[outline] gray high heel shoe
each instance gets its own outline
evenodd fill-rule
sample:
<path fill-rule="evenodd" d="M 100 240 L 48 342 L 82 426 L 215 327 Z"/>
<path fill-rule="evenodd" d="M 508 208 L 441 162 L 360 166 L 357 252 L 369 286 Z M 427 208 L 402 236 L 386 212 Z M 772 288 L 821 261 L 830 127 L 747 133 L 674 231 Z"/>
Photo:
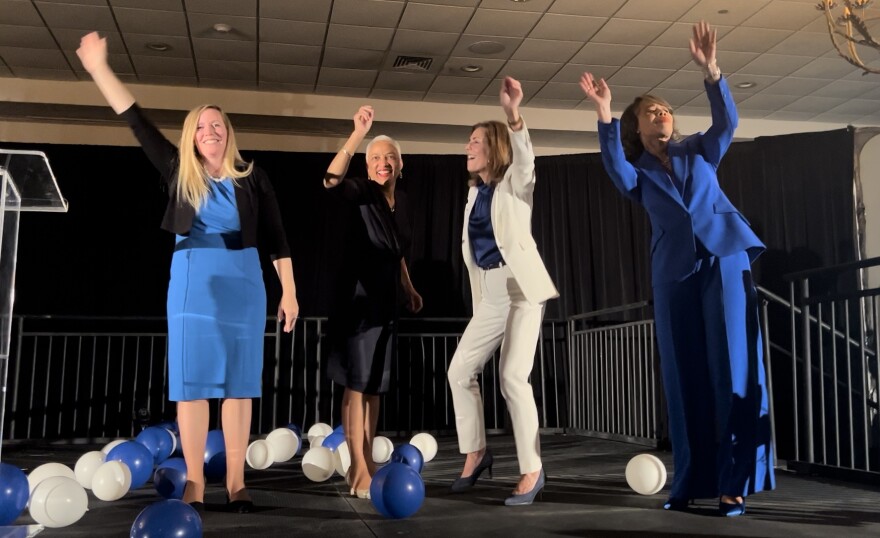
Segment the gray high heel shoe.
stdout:
<path fill-rule="evenodd" d="M 532 504 L 535 498 L 543 489 L 545 485 L 545 474 L 543 468 L 542 468 L 537 481 L 530 491 L 522 494 L 513 495 L 505 500 L 505 505 L 509 506 L 528 505 Z"/>

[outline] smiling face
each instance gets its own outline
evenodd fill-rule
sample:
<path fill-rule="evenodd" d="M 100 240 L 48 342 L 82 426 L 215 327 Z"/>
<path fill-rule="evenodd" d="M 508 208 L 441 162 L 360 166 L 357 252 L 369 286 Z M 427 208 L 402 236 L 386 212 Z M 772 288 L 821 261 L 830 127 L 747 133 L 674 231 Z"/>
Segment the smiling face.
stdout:
<path fill-rule="evenodd" d="M 640 137 L 644 145 L 648 146 L 650 141 L 657 141 L 668 142 L 671 138 L 674 131 L 674 121 L 672 111 L 665 105 L 645 98 L 641 103 L 638 108 L 637 118 Z"/>
<path fill-rule="evenodd" d="M 226 148 L 228 131 L 220 111 L 214 108 L 206 108 L 199 116 L 194 138 L 195 145 L 200 155 L 207 161 L 211 163 L 217 162 L 223 158 Z"/>
<path fill-rule="evenodd" d="M 490 150 L 487 138 L 487 133 L 486 129 L 482 127 L 477 127 L 471 134 L 465 149 L 467 158 L 467 169 L 470 174 L 479 176 L 484 181 L 488 180 L 489 168 L 489 158 Z"/>
<path fill-rule="evenodd" d="M 380 185 L 384 185 L 391 180 L 395 180 L 400 174 L 402 167 L 402 158 L 393 144 L 386 140 L 380 140 L 373 143 L 370 147 L 367 156 L 367 169 L 369 178 Z"/>

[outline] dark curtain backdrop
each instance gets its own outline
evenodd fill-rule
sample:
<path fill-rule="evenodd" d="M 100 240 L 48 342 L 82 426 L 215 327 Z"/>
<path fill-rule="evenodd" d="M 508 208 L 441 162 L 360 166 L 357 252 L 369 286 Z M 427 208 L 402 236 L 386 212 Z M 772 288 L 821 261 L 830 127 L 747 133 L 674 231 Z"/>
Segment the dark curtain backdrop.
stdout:
<path fill-rule="evenodd" d="M 46 151 L 71 210 L 67 214 L 25 214 L 21 220 L 16 305 L 17 314 L 128 315 L 163 315 L 173 237 L 158 228 L 166 200 L 159 177 L 138 148 L 65 145 L 6 144 L 2 147 Z M 837 131 L 769 137 L 733 144 L 718 173 L 724 188 L 769 247 L 754 268 L 759 283 L 786 295 L 782 274 L 796 270 L 854 260 L 853 131 Z M 599 154 L 538 157 L 533 227 L 536 240 L 562 297 L 548 304 L 546 317 L 552 319 L 646 299 L 651 297 L 648 252 L 650 230 L 644 211 L 618 194 L 603 170 Z M 467 181 L 463 156 L 404 155 L 404 177 L 399 183 L 411 206 L 414 243 L 409 257 L 412 278 L 425 299 L 424 316 L 468 316 L 470 309 L 469 289 L 461 256 L 461 233 Z M 326 316 L 330 288 L 340 260 L 340 210 L 321 185 L 331 154 L 262 152 L 244 152 L 269 173 L 280 201 L 291 246 L 302 316 Z M 270 315 L 280 289 L 267 262 L 266 279 L 270 288 Z M 349 174 L 364 174 L 363 156 L 356 156 Z"/>

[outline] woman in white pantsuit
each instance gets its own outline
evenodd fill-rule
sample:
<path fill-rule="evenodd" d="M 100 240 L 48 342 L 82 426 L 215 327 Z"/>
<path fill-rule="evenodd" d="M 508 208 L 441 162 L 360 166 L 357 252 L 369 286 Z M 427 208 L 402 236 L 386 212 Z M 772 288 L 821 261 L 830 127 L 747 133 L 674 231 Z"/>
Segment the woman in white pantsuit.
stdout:
<path fill-rule="evenodd" d="M 518 108 L 523 96 L 521 84 L 508 76 L 502 83 L 500 102 L 508 121 L 507 125 L 493 120 L 475 125 L 466 148 L 468 170 L 472 177 L 465 214 L 462 248 L 465 264 L 469 272 L 474 314 L 460 341 L 449 368 L 448 378 L 453 398 L 460 452 L 467 455 L 462 473 L 452 486 L 454 493 L 471 488 L 484 470 L 491 472 L 493 457 L 486 444 L 483 406 L 477 377 L 500 344 L 500 387 L 511 416 L 521 476 L 512 496 L 505 500 L 506 505 L 531 504 L 545 482 L 540 455 L 537 408 L 528 378 L 532 369 L 546 300 L 557 297 L 558 293 L 542 261 L 531 233 L 531 218 L 535 180 L 533 151 L 527 130 Z"/>

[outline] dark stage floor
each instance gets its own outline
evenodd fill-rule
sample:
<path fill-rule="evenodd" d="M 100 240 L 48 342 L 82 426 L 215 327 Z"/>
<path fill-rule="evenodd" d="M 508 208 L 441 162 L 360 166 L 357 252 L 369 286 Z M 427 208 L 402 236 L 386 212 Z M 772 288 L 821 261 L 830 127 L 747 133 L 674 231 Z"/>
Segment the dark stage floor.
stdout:
<path fill-rule="evenodd" d="M 403 520 L 387 520 L 377 514 L 369 501 L 350 498 L 343 479 L 337 476 L 324 483 L 310 483 L 301 472 L 299 457 L 264 471 L 248 470 L 248 483 L 259 510 L 253 514 L 236 515 L 219 512 L 225 499 L 222 486 L 209 486 L 204 524 L 204 537 L 274 537 L 333 536 L 348 538 L 376 536 L 496 536 L 504 538 L 546 536 L 708 536 L 797 537 L 880 536 L 880 485 L 874 487 L 810 478 L 778 470 L 777 491 L 750 496 L 745 517 L 716 518 L 714 501 L 701 501 L 691 513 L 666 512 L 661 509 L 667 491 L 651 496 L 641 496 L 628 489 L 623 473 L 628 459 L 643 450 L 638 446 L 577 436 L 549 435 L 542 436 L 544 465 L 549 478 L 543 499 L 528 507 L 506 507 L 502 504 L 518 476 L 512 437 L 502 436 L 489 439 L 495 455 L 494 480 L 481 480 L 470 493 L 451 495 L 446 489 L 461 467 L 454 438 L 440 438 L 440 452 L 435 460 L 427 464 L 423 472 L 427 492 L 424 505 L 413 517 Z M 114 502 L 100 502 L 90 494 L 90 510 L 78 523 L 63 529 L 45 529 L 39 537 L 125 537 L 139 511 L 159 498 L 149 484 Z M 29 469 L 52 460 L 73 466 L 80 455 L 96 448 L 82 444 L 45 447 L 4 446 L 2 460 Z M 656 453 L 670 468 L 671 453 Z M 33 522 L 26 513 L 15 523 L 25 525 Z"/>

